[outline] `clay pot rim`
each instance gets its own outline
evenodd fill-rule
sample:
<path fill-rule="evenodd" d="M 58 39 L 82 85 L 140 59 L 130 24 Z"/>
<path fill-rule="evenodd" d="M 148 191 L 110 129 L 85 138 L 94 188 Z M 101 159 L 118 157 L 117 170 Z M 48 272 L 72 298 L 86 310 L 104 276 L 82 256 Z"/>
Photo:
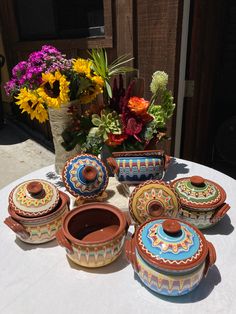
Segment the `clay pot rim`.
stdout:
<path fill-rule="evenodd" d="M 226 193 L 224 189 L 217 183 L 213 181 L 206 178 L 203 179 L 209 182 L 213 185 L 217 187 L 219 189 L 221 198 L 220 199 L 218 202 L 211 204 L 201 204 L 195 205 L 197 204 L 190 201 L 184 200 L 179 196 L 180 202 L 183 207 L 185 207 L 190 210 L 197 211 L 198 209 L 208 211 L 212 210 L 213 211 L 215 210 L 225 202 L 226 198 Z M 187 179 L 190 180 L 191 177 L 185 177 L 177 179 L 174 180 L 170 183 L 172 187 L 176 190 L 174 185 L 178 182 L 180 182 Z M 177 190 L 176 193 L 178 194 Z"/>
<path fill-rule="evenodd" d="M 112 152 L 112 156 L 115 158 L 120 157 L 141 157 L 146 154 L 147 154 L 147 158 L 149 156 L 163 156 L 164 158 L 164 150 L 144 150 L 140 151 L 128 151 Z"/>
<path fill-rule="evenodd" d="M 206 260 L 208 253 L 209 249 L 208 248 L 208 243 L 205 237 L 201 231 L 198 228 L 191 224 L 183 220 L 176 218 L 170 218 L 162 216 L 163 217 L 158 217 L 158 219 L 152 219 L 148 221 L 147 221 L 138 227 L 135 233 L 134 239 L 135 243 L 135 247 L 141 257 L 154 267 L 161 270 L 174 271 L 181 271 L 185 270 L 188 271 L 195 268 L 200 265 Z M 138 235 L 140 231 L 144 226 L 152 221 L 158 220 L 162 220 L 161 219 L 167 220 L 168 219 L 175 220 L 179 222 L 183 223 L 191 227 L 198 235 L 202 241 L 203 246 L 203 250 L 200 256 L 195 261 L 191 262 L 186 265 L 180 265 L 166 264 L 162 261 L 158 261 L 158 260 L 151 257 L 143 250 L 142 249 L 138 243 Z"/>
<path fill-rule="evenodd" d="M 122 211 L 118 208 L 112 205 L 107 203 L 97 202 L 90 202 L 92 203 L 83 204 L 73 209 L 64 216 L 62 226 L 62 231 L 65 237 L 73 243 L 86 246 L 87 245 L 100 244 L 108 242 L 113 240 L 118 237 L 125 231 L 126 225 L 126 220 L 124 215 Z M 119 219 L 120 224 L 118 229 L 113 235 L 108 237 L 102 241 L 101 240 L 97 241 L 86 241 L 80 240 L 72 236 L 68 229 L 68 225 L 71 219 L 78 214 L 79 214 L 88 210 L 93 210 L 91 209 L 96 209 L 111 212 Z"/>
<path fill-rule="evenodd" d="M 11 191 L 8 197 L 8 203 L 12 213 L 14 212 L 16 215 L 17 216 L 27 218 L 31 218 L 41 217 L 46 215 L 54 211 L 55 208 L 58 204 L 60 200 L 60 192 L 56 186 L 52 183 L 44 179 L 31 179 L 24 181 L 14 187 Z M 54 187 L 57 193 L 55 201 L 53 205 L 44 210 L 34 214 L 32 213 L 25 212 L 22 210 L 18 209 L 13 200 L 13 195 L 16 189 L 22 185 L 27 183 L 34 182 L 34 181 L 37 182 L 41 183 L 42 182 L 46 184 L 48 184 Z M 19 214 L 22 213 L 22 215 Z"/>
<path fill-rule="evenodd" d="M 138 191 L 145 186 L 149 184 L 156 184 L 165 186 L 165 187 L 170 189 L 175 196 L 177 201 L 178 206 L 177 210 L 179 214 L 181 206 L 179 195 L 175 190 L 170 183 L 167 183 L 161 180 L 148 180 L 142 183 L 141 183 L 134 188 L 130 196 L 129 197 L 128 209 L 131 216 L 133 220 L 139 224 L 141 224 L 145 223 L 144 221 L 142 222 L 139 221 L 136 217 L 133 211 L 133 208 L 132 203 L 135 196 Z M 156 220 L 160 218 L 158 217 L 155 218 L 150 216 L 148 220 Z"/>
<path fill-rule="evenodd" d="M 66 202 L 69 202 L 69 196 L 65 193 L 59 190 L 59 201 L 55 207 L 59 204 L 60 200 L 61 202 L 61 203 L 59 207 L 54 211 L 50 211 L 50 212 L 40 216 L 34 216 L 36 217 L 30 216 L 22 216 L 18 214 L 11 208 L 10 204 L 9 202 L 8 211 L 9 213 L 12 218 L 18 221 L 23 222 L 31 222 L 31 221 L 35 222 L 39 222 L 43 219 L 51 219 L 57 213 L 60 211 Z"/>
<path fill-rule="evenodd" d="M 79 197 L 78 196 L 82 199 L 92 199 L 96 197 L 101 195 L 106 189 L 108 184 L 109 178 L 106 166 L 105 165 L 102 160 L 95 156 L 95 155 L 83 153 L 81 154 L 77 154 L 69 158 L 66 162 L 63 168 L 62 173 L 62 179 L 65 187 L 68 192 L 75 197 Z M 71 161 L 72 160 L 81 156 L 86 156 L 91 157 L 95 159 L 101 163 L 104 167 L 106 180 L 104 184 L 104 187 L 100 191 L 95 194 L 88 196 L 79 195 L 73 191 L 67 183 L 67 181 L 65 177 L 66 168 Z"/>

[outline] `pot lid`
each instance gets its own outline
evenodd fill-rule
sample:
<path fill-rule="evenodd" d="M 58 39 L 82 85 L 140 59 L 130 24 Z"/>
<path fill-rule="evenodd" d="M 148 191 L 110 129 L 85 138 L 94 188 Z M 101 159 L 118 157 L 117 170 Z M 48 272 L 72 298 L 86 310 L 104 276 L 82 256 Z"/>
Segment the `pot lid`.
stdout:
<path fill-rule="evenodd" d="M 44 180 L 30 180 L 22 183 L 15 187 L 12 191 L 9 196 L 9 204 L 11 209 L 16 213 L 21 216 L 28 217 L 35 217 L 44 215 L 50 212 L 55 208 L 58 203 L 59 199 L 59 192 L 57 188 L 52 184 Z"/>
<path fill-rule="evenodd" d="M 136 187 L 133 191 L 130 197 L 129 202 L 129 210 L 133 220 L 139 224 L 151 219 L 156 218 L 161 216 L 176 217 L 178 213 L 180 204 L 177 193 L 175 191 L 171 186 L 161 181 L 155 180 L 149 180 L 141 184 Z"/>
<path fill-rule="evenodd" d="M 207 179 L 205 179 L 199 176 L 193 176 L 191 177 L 183 178 L 175 180 L 172 184 L 178 194 L 180 198 L 181 205 L 197 209 L 211 209 L 217 207 L 223 203 L 226 198 L 226 194 L 222 187 L 221 187 L 216 183 Z"/>
<path fill-rule="evenodd" d="M 178 219 L 170 219 L 162 218 L 157 220 L 153 220 L 145 223 L 138 229 L 135 240 L 138 253 L 148 262 L 153 266 L 166 270 L 183 270 L 193 268 L 201 264 L 205 259 L 208 252 L 208 247 L 205 239 L 201 232 L 195 227 Z"/>
<path fill-rule="evenodd" d="M 73 196 L 77 197 L 79 196 L 83 198 L 93 198 L 99 196 L 106 189 L 108 182 L 108 176 L 106 168 L 103 162 L 95 156 L 88 154 L 81 154 L 72 158 L 67 161 L 63 170 L 62 177 L 66 188 Z"/>

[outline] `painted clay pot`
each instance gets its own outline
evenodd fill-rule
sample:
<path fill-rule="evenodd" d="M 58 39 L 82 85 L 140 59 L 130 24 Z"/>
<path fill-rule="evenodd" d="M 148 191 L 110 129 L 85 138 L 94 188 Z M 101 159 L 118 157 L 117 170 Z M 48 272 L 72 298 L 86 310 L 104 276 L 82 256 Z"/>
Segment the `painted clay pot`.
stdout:
<path fill-rule="evenodd" d="M 154 179 L 158 180 L 162 178 L 166 169 L 167 169 L 170 159 L 170 157 L 164 154 L 164 151 L 160 150 L 149 150 L 145 151 L 137 151 L 117 152 L 113 152 L 111 157 L 108 158 L 107 161 L 117 179 L 120 183 L 129 184 L 138 184 L 147 180 Z"/>
<path fill-rule="evenodd" d="M 128 227 L 128 225 L 125 214 L 118 209 L 118 208 L 107 203 L 95 202 L 81 205 L 69 212 L 64 218 L 62 227 L 56 235 L 59 245 L 66 248 L 68 258 L 78 265 L 92 268 L 104 266 L 114 261 L 121 253 Z"/>
<path fill-rule="evenodd" d="M 53 240 L 57 231 L 61 228 L 63 216 L 69 211 L 69 205 L 70 201 L 68 196 L 64 193 L 60 191 L 52 184 L 44 180 L 30 180 L 22 183 L 15 187 L 11 192 L 9 196 L 9 202 L 8 211 L 10 216 L 5 219 L 4 223 L 17 234 L 15 235 L 24 242 L 28 243 L 37 244 L 47 242 Z"/>
<path fill-rule="evenodd" d="M 161 218 L 156 220 L 152 220 L 141 225 L 136 231 L 132 238 L 126 241 L 125 248 L 127 257 L 132 265 L 134 270 L 145 285 L 150 289 L 160 294 L 170 296 L 179 296 L 188 293 L 197 287 L 203 277 L 207 274 L 209 267 L 215 263 L 216 259 L 216 253 L 212 244 L 206 240 L 202 233 L 195 227 L 178 219 L 173 219 Z"/>
<path fill-rule="evenodd" d="M 72 196 L 79 197 L 85 200 L 93 199 L 101 195 L 105 190 L 108 184 L 109 177 L 105 166 L 103 162 L 94 155 L 86 154 L 79 154 L 74 157 L 69 159 L 66 163 L 63 170 L 62 175 L 63 180 L 66 188 Z"/>
<path fill-rule="evenodd" d="M 135 223 L 139 224 L 143 223 L 148 220 L 162 216 L 172 217 L 173 218 L 178 216 L 180 208 L 180 203 L 179 198 L 177 194 L 173 188 L 168 184 L 162 181 L 154 180 L 149 180 L 144 183 L 137 186 L 133 191 L 130 196 L 129 201 L 129 211 L 131 216 Z"/>
<path fill-rule="evenodd" d="M 193 176 L 175 180 L 171 184 L 179 196 L 181 204 L 181 209 L 179 213 L 179 218 L 184 220 L 193 224 L 200 229 L 208 228 L 214 225 L 224 217 L 226 213 L 231 207 L 225 203 L 226 194 L 223 188 L 218 184 L 210 180 L 203 178 L 199 176 Z"/>

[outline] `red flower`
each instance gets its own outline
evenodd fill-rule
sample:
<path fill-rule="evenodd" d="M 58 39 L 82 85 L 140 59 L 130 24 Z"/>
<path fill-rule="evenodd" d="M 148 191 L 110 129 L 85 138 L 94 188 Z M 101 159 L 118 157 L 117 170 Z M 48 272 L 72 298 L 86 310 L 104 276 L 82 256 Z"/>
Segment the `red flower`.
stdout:
<path fill-rule="evenodd" d="M 110 146 L 117 146 L 122 144 L 124 140 L 126 140 L 128 136 L 125 134 L 115 134 L 109 133 L 108 136 L 108 140 L 106 142 L 107 145 Z"/>

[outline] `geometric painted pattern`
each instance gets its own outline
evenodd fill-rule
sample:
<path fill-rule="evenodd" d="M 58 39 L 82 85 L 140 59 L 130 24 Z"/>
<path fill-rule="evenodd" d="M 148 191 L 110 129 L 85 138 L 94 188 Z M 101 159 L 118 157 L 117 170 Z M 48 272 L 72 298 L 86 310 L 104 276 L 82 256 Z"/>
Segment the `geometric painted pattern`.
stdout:
<path fill-rule="evenodd" d="M 147 287 L 155 292 L 159 293 L 163 295 L 172 296 L 176 296 L 183 295 L 190 292 L 196 287 L 197 287 L 200 282 L 202 278 L 205 267 L 205 262 L 192 272 L 190 273 L 170 273 L 158 272 L 158 269 L 152 267 L 143 260 L 136 251 L 136 255 L 138 267 L 138 275 L 141 280 Z"/>
<path fill-rule="evenodd" d="M 73 243 L 71 243 L 73 252 L 67 251 L 67 256 L 75 263 L 81 266 L 88 267 L 100 267 L 108 264 L 113 261 L 121 254 L 125 238 L 125 231 L 118 237 L 111 241 L 104 243 L 93 245 L 88 245 L 84 246 Z"/>

